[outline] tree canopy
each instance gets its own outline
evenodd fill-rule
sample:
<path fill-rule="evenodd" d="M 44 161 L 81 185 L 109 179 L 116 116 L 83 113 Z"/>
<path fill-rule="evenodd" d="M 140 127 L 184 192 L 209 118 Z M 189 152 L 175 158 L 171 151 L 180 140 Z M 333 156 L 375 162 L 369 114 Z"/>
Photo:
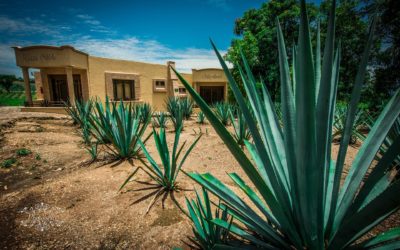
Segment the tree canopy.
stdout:
<path fill-rule="evenodd" d="M 344 0 L 338 1 L 336 13 L 337 18 L 336 37 L 340 40 L 342 55 L 338 96 L 339 101 L 348 101 L 361 55 L 363 51 L 371 17 L 377 12 L 380 17 L 379 27 L 373 53 L 374 61 L 369 67 L 370 73 L 364 90 L 363 99 L 365 106 L 375 107 L 388 98 L 395 88 L 399 86 L 399 65 L 400 61 L 399 36 L 400 24 L 399 1 L 393 0 Z M 258 9 L 250 9 L 235 21 L 234 34 L 238 36 L 232 40 L 231 46 L 226 55 L 226 59 L 234 65 L 233 74 L 240 83 L 237 65 L 241 65 L 240 49 L 246 57 L 255 75 L 267 85 L 273 99 L 277 102 L 279 94 L 279 73 L 277 49 L 276 24 L 276 18 L 280 21 L 287 46 L 288 56 L 292 58 L 291 47 L 296 44 L 298 35 L 299 7 L 296 0 L 271 0 L 266 2 Z M 312 31 L 315 43 L 317 23 L 320 23 L 321 31 L 321 41 L 323 45 L 326 31 L 329 0 L 323 0 L 319 6 L 309 2 L 308 8 Z"/>

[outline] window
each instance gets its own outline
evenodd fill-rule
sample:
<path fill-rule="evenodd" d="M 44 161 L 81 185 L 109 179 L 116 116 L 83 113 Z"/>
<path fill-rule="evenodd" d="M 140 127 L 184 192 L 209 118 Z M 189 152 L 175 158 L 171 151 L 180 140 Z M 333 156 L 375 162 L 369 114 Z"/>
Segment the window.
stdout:
<path fill-rule="evenodd" d="M 113 86 L 114 96 L 114 100 L 133 100 L 135 99 L 135 95 L 134 80 L 125 80 L 113 79 Z"/>
<path fill-rule="evenodd" d="M 153 91 L 156 92 L 166 92 L 166 81 L 163 79 L 154 79 L 153 82 Z"/>
<path fill-rule="evenodd" d="M 186 88 L 182 87 L 179 87 L 179 94 L 186 94 Z"/>

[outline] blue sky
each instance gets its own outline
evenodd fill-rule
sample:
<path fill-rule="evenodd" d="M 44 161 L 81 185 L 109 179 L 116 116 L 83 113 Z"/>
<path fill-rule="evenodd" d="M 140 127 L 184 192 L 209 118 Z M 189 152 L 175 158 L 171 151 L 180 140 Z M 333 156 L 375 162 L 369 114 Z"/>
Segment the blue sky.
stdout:
<path fill-rule="evenodd" d="M 89 0 L 57 0 L 45 1 L 13 0 L 0 2 L 0 74 L 7 73 L 21 75 L 20 70 L 16 67 L 13 51 L 10 46 L 25 46 L 39 44 L 60 45 L 69 44 L 92 55 L 106 57 L 157 63 L 164 63 L 168 60 L 176 61 L 178 69 L 189 72 L 191 68 L 214 67 L 219 66 L 214 54 L 210 49 L 209 36 L 214 40 L 222 52 L 227 50 L 234 35 L 233 30 L 235 19 L 242 16 L 245 11 L 251 8 L 259 8 L 264 0 L 165 0 L 130 0 L 99 1 Z"/>

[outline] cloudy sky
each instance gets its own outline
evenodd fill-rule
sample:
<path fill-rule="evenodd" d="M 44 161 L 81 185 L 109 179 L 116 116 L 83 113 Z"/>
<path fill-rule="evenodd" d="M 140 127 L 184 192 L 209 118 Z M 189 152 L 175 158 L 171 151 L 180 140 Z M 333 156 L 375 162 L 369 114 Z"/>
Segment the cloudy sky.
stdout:
<path fill-rule="evenodd" d="M 64 0 L 50 1 L 13 0 L 0 2 L 0 74 L 12 74 L 21 75 L 20 70 L 15 65 L 14 53 L 10 46 L 25 46 L 41 44 L 52 45 L 61 45 L 68 44 L 91 55 L 164 64 L 168 60 L 176 61 L 178 69 L 189 72 L 192 68 L 213 67 L 219 66 L 214 54 L 210 49 L 209 38 L 213 39 L 221 51 L 226 51 L 233 36 L 234 20 L 241 16 L 245 10 L 261 6 L 262 0 L 166 0 L 129 0 L 99 1 L 89 0 Z"/>

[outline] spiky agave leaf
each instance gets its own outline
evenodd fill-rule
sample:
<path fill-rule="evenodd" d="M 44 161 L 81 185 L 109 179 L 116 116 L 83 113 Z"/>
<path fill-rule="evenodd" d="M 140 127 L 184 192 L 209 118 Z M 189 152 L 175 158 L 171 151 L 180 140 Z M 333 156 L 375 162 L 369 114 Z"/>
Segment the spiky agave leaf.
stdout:
<path fill-rule="evenodd" d="M 255 245 L 266 248 L 293 249 L 344 249 L 355 243 L 362 244 L 361 237 L 379 223 L 400 208 L 400 181 L 386 181 L 386 174 L 391 168 L 391 163 L 398 154 L 398 144 L 393 144 L 382 159 L 373 168 L 372 161 L 386 135 L 400 112 L 400 94 L 398 90 L 377 120 L 359 151 L 342 186 L 341 181 L 344 170 L 344 162 L 354 122 L 364 80 L 369 53 L 373 40 L 374 20 L 372 23 L 370 33 L 359 67 L 348 110 L 337 161 L 331 159 L 332 130 L 340 62 L 340 47 L 335 50 L 335 1 L 332 1 L 324 52 L 321 67 L 318 60 L 313 57 L 305 0 L 301 4 L 299 41 L 295 50 L 295 57 L 292 77 L 290 73 L 282 32 L 277 21 L 277 26 L 281 88 L 282 127 L 280 125 L 267 89 L 262 84 L 262 96 L 255 87 L 257 82 L 243 55 L 243 68 L 238 67 L 246 92 L 247 99 L 244 98 L 222 57 L 212 43 L 223 68 L 241 111 L 246 120 L 253 139 L 253 143 L 245 142 L 253 163 L 236 143 L 234 139 L 218 118 L 199 95 L 178 72 L 178 77 L 199 106 L 251 181 L 255 191 L 237 176 L 231 176 L 235 183 L 246 195 L 253 205 L 244 200 L 231 189 L 209 173 L 204 174 L 188 173 L 190 177 L 222 200 L 228 207 L 231 214 L 243 225 L 240 231 L 231 228 L 231 232 Z M 375 174 L 365 175 L 370 167 Z M 391 239 L 398 238 L 399 234 L 396 230 Z M 392 241 L 382 241 L 382 245 L 392 244 Z M 363 180 L 370 184 L 363 186 Z"/>

